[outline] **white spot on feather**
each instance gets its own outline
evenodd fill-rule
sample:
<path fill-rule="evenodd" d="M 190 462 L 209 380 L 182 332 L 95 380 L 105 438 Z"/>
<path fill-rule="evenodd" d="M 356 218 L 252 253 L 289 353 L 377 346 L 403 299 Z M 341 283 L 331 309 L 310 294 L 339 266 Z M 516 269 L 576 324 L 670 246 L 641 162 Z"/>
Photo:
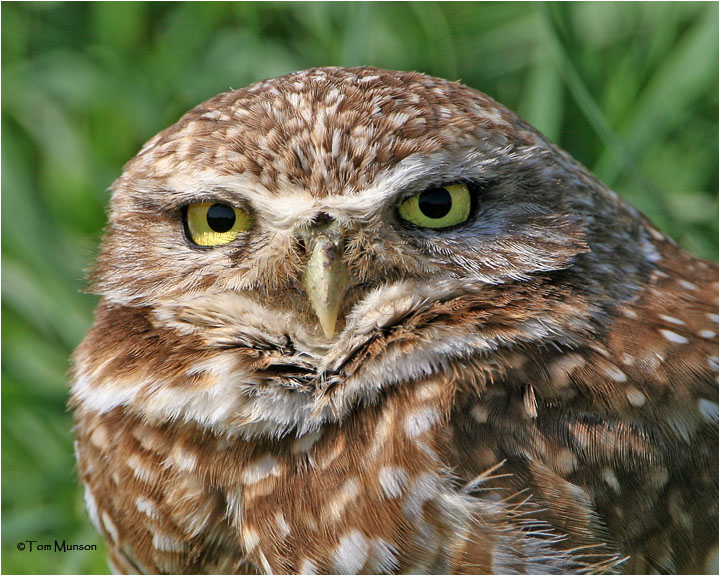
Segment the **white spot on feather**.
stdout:
<path fill-rule="evenodd" d="M 246 527 L 242 531 L 242 538 L 245 548 L 248 553 L 252 552 L 260 542 L 260 538 L 256 530 Z"/>
<path fill-rule="evenodd" d="M 440 390 L 439 386 L 434 383 L 424 382 L 417 387 L 416 391 L 416 395 L 418 399 L 423 400 L 431 399 L 439 394 Z"/>
<path fill-rule="evenodd" d="M 278 532 L 282 538 L 286 537 L 290 534 L 291 530 L 288 524 L 282 511 L 278 511 L 275 515 L 275 520 Z"/>
<path fill-rule="evenodd" d="M 329 514 L 335 522 L 339 522 L 349 504 L 355 500 L 360 495 L 360 482 L 355 478 L 351 478 L 343 485 L 334 498 L 330 499 L 327 504 Z"/>
<path fill-rule="evenodd" d="M 619 481 L 617 477 L 612 469 L 608 467 L 602 469 L 602 476 L 605 482 L 612 488 L 615 493 L 619 494 L 621 489 Z"/>
<path fill-rule="evenodd" d="M 573 453 L 568 449 L 564 448 L 557 453 L 555 460 L 555 465 L 561 474 L 568 475 L 574 471 L 577 465 L 577 459 Z"/>
<path fill-rule="evenodd" d="M 437 410 L 430 408 L 425 408 L 410 413 L 406 416 L 404 425 L 406 434 L 410 437 L 414 438 L 426 432 L 435 424 L 440 420 L 440 415 Z"/>
<path fill-rule="evenodd" d="M 117 544 L 118 540 L 118 532 L 116 527 L 112 520 L 106 512 L 102 512 L 101 518 L 102 520 L 102 524 L 105 529 L 110 536 L 112 541 Z"/>
<path fill-rule="evenodd" d="M 698 334 L 701 338 L 708 339 L 712 339 L 715 337 L 716 333 L 710 330 L 701 330 Z"/>
<path fill-rule="evenodd" d="M 180 552 L 184 551 L 184 542 L 177 539 L 167 534 L 157 531 L 153 532 L 152 544 L 156 549 L 168 552 Z"/>
<path fill-rule="evenodd" d="M 135 505 L 138 511 L 139 511 L 151 518 L 157 518 L 158 514 L 155 504 L 152 500 L 144 497 L 138 497 L 135 501 Z"/>
<path fill-rule="evenodd" d="M 705 420 L 710 423 L 718 423 L 718 404 L 704 398 L 700 398 L 697 403 L 698 409 Z"/>
<path fill-rule="evenodd" d="M 318 430 L 313 432 L 310 432 L 298 438 L 293 442 L 291 450 L 293 454 L 297 454 L 309 452 L 310 450 L 322 436 L 322 430 Z"/>
<path fill-rule="evenodd" d="M 603 372 L 609 377 L 616 382 L 622 383 L 627 381 L 627 377 L 623 371 L 613 365 L 607 365 L 603 367 Z"/>
<path fill-rule="evenodd" d="M 397 549 L 391 544 L 381 538 L 371 539 L 369 555 L 372 559 L 371 572 L 378 574 L 391 574 L 396 572 L 398 567 L 397 556 Z"/>
<path fill-rule="evenodd" d="M 570 377 L 574 370 L 585 365 L 585 358 L 578 354 L 573 353 L 560 356 L 559 359 L 552 363 L 549 369 L 549 375 L 552 383 L 557 386 L 567 386 L 570 382 Z"/>
<path fill-rule="evenodd" d="M 352 530 L 341 538 L 339 545 L 333 553 L 335 572 L 338 574 L 356 574 L 360 572 L 364 565 L 367 559 L 369 546 L 367 541 L 363 535 L 357 530 Z"/>
<path fill-rule="evenodd" d="M 403 491 L 407 485 L 408 479 L 408 474 L 404 469 L 396 467 L 383 467 L 378 474 L 378 480 L 386 498 L 391 499 L 401 496 Z"/>
<path fill-rule="evenodd" d="M 635 407 L 640 407 L 644 405 L 647 399 L 644 393 L 634 387 L 629 387 L 626 392 L 626 396 L 631 405 Z"/>
<path fill-rule="evenodd" d="M 665 240 L 665 236 L 660 232 L 654 228 L 650 227 L 646 228 L 653 237 L 654 238 L 659 241 L 663 241 Z"/>
<path fill-rule="evenodd" d="M 150 484 L 155 482 L 156 478 L 155 472 L 144 465 L 137 454 L 132 454 L 127 461 L 128 466 L 132 469 L 135 478 L 142 482 Z"/>
<path fill-rule="evenodd" d="M 660 332 L 668 341 L 679 344 L 686 344 L 690 341 L 685 337 L 669 330 L 661 329 Z"/>
<path fill-rule="evenodd" d="M 687 324 L 683 321 L 679 319 L 669 316 L 660 313 L 659 317 L 667 322 L 669 322 L 678 325 L 684 325 Z"/>
<path fill-rule="evenodd" d="M 222 114 L 220 110 L 213 110 L 200 115 L 200 119 L 217 120 L 221 118 Z"/>
<path fill-rule="evenodd" d="M 183 448 L 180 444 L 176 443 L 170 453 L 169 460 L 179 469 L 185 471 L 192 471 L 195 469 L 197 462 L 197 456 L 191 451 Z"/>
<path fill-rule="evenodd" d="M 261 565 L 265 574 L 273 574 L 274 572 L 267 559 L 263 551 L 259 549 L 257 553 L 259 557 Z"/>
<path fill-rule="evenodd" d="M 718 357 L 716 356 L 711 356 L 707 358 L 707 363 L 711 370 L 718 372 Z"/>
<path fill-rule="evenodd" d="M 84 498 L 85 506 L 92 523 L 98 531 L 101 531 L 100 522 L 98 514 L 98 510 L 95 498 L 88 486 L 85 483 Z"/>
<path fill-rule="evenodd" d="M 107 448 L 108 440 L 107 429 L 102 425 L 98 425 L 93 431 L 90 437 L 91 443 L 101 449 Z"/>
<path fill-rule="evenodd" d="M 489 416 L 489 410 L 484 406 L 480 404 L 476 404 L 471 411 L 471 416 L 479 423 L 487 423 Z"/>
<path fill-rule="evenodd" d="M 378 420 L 376 427 L 372 445 L 368 452 L 368 458 L 374 458 L 385 448 L 394 428 L 394 413 L 390 401 L 386 406 L 383 414 Z"/>
<path fill-rule="evenodd" d="M 403 507 L 403 512 L 408 519 L 415 521 L 422 516 L 422 509 L 425 502 L 433 498 L 437 492 L 437 477 L 429 473 L 424 473 L 417 477 L 408 493 L 407 498 Z"/>
<path fill-rule="evenodd" d="M 271 475 L 275 476 L 279 475 L 278 462 L 275 458 L 268 454 L 248 465 L 243 472 L 242 478 L 244 484 L 251 485 L 264 479 Z"/>
<path fill-rule="evenodd" d="M 677 281 L 680 285 L 688 290 L 693 291 L 697 290 L 697 286 L 694 284 L 686 280 L 682 279 Z"/>
<path fill-rule="evenodd" d="M 314 575 L 318 573 L 317 567 L 313 561 L 308 558 L 304 558 L 300 565 L 299 574 L 306 575 L 310 575 L 310 576 Z"/>

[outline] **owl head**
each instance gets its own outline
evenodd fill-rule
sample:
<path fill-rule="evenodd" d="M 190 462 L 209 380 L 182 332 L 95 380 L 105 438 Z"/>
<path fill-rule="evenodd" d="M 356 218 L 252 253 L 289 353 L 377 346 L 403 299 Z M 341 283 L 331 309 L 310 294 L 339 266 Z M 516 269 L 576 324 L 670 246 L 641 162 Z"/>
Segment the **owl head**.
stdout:
<path fill-rule="evenodd" d="M 600 330 L 612 304 L 631 297 L 656 256 L 641 217 L 567 155 L 512 112 L 485 95 L 461 84 L 418 74 L 368 68 L 314 68 L 212 97 L 150 140 L 128 164 L 113 186 L 108 227 L 92 282 L 105 308 L 125 311 L 103 325 L 100 317 L 95 329 L 108 333 L 93 344 L 118 348 L 114 377 L 104 379 L 78 369 L 75 395 L 104 409 L 143 403 L 143 412 L 161 420 L 180 419 L 243 435 L 305 433 L 362 405 L 376 401 L 385 389 L 436 371 L 452 371 L 458 386 L 479 386 L 473 361 L 485 354 L 551 341 L 557 346 L 576 346 Z M 142 336 L 143 346 L 110 340 L 118 322 Z M 106 392 L 84 393 L 83 382 L 105 382 Z M 94 352 L 80 348 L 78 357 Z M 111 370 L 110 363 L 92 370 Z"/>

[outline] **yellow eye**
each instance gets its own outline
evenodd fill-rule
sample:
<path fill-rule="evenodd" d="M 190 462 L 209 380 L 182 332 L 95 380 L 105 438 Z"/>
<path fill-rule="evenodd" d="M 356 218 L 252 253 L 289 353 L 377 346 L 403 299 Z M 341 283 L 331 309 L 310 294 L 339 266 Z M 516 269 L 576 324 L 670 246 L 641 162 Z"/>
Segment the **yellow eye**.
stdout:
<path fill-rule="evenodd" d="M 431 188 L 413 196 L 402 203 L 399 208 L 399 213 L 402 218 L 418 226 L 429 228 L 444 228 L 456 225 L 466 221 L 470 215 L 471 201 L 469 189 L 466 184 L 455 184 Z"/>
<path fill-rule="evenodd" d="M 212 202 L 202 202 L 188 205 L 186 215 L 187 228 L 193 242 L 200 246 L 215 246 L 229 243 L 235 239 L 239 233 L 246 231 L 252 226 L 252 218 L 248 213 L 240 209 L 225 204 Z"/>

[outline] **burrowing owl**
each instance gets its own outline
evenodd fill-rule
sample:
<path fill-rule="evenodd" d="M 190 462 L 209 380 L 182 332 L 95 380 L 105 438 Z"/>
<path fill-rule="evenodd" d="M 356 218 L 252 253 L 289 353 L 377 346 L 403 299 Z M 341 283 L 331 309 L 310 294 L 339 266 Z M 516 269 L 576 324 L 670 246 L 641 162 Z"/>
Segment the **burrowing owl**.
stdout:
<path fill-rule="evenodd" d="M 91 519 L 107 540 L 112 565 L 120 572 L 438 573 L 627 571 L 691 572 L 711 569 L 718 533 L 717 266 L 689 256 L 566 154 L 510 111 L 472 88 L 423 75 L 366 68 L 321 68 L 298 73 L 224 93 L 195 108 L 147 143 L 113 186 L 110 219 L 91 286 L 101 297 L 93 327 L 75 354 L 71 389 L 77 427 L 77 457 Z"/>

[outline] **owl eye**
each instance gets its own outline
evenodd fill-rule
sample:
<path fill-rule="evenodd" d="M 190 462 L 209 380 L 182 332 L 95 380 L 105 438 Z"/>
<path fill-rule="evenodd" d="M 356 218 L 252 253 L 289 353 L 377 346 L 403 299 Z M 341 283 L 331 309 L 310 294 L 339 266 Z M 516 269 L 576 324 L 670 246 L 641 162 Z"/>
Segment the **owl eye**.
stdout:
<path fill-rule="evenodd" d="M 471 199 L 468 187 L 464 184 L 453 184 L 445 186 L 431 188 L 419 193 L 404 201 L 399 208 L 399 214 L 403 219 L 421 227 L 430 228 L 447 228 L 465 222 L 470 215 Z"/>
<path fill-rule="evenodd" d="M 212 202 L 202 202 L 188 205 L 185 214 L 185 222 L 190 238 L 198 246 L 215 246 L 229 243 L 235 239 L 239 233 L 247 231 L 252 225 L 252 217 L 245 211 L 225 204 Z"/>

